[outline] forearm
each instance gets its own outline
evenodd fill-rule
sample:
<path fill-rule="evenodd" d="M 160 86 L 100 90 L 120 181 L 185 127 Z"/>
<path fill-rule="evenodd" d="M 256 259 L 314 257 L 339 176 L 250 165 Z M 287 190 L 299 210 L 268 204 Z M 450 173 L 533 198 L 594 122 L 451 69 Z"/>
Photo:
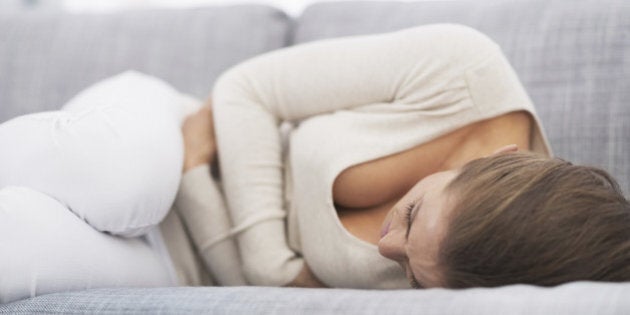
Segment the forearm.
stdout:
<path fill-rule="evenodd" d="M 241 263 L 235 240 L 230 234 L 231 224 L 222 195 L 216 183 L 211 177 L 208 164 L 200 164 L 184 173 L 175 204 L 176 209 L 180 212 L 203 261 L 208 270 L 219 285 L 245 285 L 246 283 L 242 272 Z"/>
<path fill-rule="evenodd" d="M 214 110 L 217 118 L 215 122 L 222 180 L 227 202 L 237 238 L 247 280 L 253 285 L 278 286 L 286 285 L 294 279 L 302 268 L 302 259 L 287 246 L 285 219 L 286 214 L 283 203 L 283 184 L 280 140 L 276 124 L 273 117 L 257 112 L 252 113 L 235 106 L 215 106 Z M 257 106 L 249 102 L 246 106 Z M 221 102 L 215 97 L 215 104 Z"/>

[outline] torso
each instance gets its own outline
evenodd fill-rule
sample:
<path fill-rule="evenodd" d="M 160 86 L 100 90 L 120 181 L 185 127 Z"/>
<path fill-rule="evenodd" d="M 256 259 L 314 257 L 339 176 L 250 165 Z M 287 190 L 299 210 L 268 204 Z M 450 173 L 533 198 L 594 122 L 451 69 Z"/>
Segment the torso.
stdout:
<path fill-rule="evenodd" d="M 520 150 L 528 150 L 533 119 L 526 111 L 518 111 L 468 125 L 445 135 L 402 152 L 349 167 L 336 177 L 333 186 L 333 198 L 340 221 L 350 233 L 363 240 L 373 244 L 378 243 L 380 226 L 386 215 L 395 203 L 420 180 L 426 176 L 439 171 L 456 168 L 473 159 L 491 154 L 494 150 L 502 146 L 513 143 L 517 144 Z"/>

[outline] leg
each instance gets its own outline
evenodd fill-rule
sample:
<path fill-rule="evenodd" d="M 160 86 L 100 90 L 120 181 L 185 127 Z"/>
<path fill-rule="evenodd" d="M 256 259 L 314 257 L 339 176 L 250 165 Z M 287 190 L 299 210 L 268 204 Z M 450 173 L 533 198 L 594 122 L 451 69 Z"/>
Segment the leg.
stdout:
<path fill-rule="evenodd" d="M 0 159 L 0 188 L 11 185 L 30 187 L 55 198 L 78 216 L 100 231 L 131 237 L 143 234 L 163 219 L 173 203 L 180 179 L 183 160 L 183 146 L 180 128 L 181 95 L 160 81 L 131 72 L 103 81 L 81 93 L 64 107 L 63 111 L 38 113 L 19 117 L 0 125 L 0 147 L 4 149 Z"/>
<path fill-rule="evenodd" d="M 125 110 L 136 110 L 142 113 L 158 111 L 163 111 L 180 120 L 180 124 L 187 115 L 195 111 L 201 106 L 201 102 L 193 97 L 180 93 L 171 86 L 157 78 L 134 71 L 127 71 L 118 75 L 106 79 L 79 93 L 64 105 L 61 109 L 62 111 L 79 113 L 100 108 L 115 106 Z"/>
<path fill-rule="evenodd" d="M 123 238 L 100 233 L 79 219 L 60 203 L 56 200 L 40 192 L 24 187 L 11 186 L 0 189 L 0 251 L 3 257 L 0 261 L 0 303 L 4 303 L 53 292 L 111 286 L 169 286 L 173 283 L 156 253 L 141 238 Z"/>

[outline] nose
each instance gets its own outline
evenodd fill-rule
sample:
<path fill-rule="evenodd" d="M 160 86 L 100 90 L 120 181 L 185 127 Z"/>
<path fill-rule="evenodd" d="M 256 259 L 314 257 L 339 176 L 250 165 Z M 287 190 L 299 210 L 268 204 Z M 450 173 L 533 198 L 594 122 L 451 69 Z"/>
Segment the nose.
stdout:
<path fill-rule="evenodd" d="M 399 262 L 406 260 L 406 254 L 404 248 L 404 239 L 398 239 L 396 233 L 392 231 L 386 235 L 379 241 L 378 246 L 379 253 L 383 256 L 389 259 Z"/>

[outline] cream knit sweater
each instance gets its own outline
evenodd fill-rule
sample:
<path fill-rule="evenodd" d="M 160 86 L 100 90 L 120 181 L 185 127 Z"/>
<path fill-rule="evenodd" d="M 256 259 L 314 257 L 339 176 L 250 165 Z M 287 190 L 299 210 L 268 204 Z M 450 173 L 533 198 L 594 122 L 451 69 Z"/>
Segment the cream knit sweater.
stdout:
<path fill-rule="evenodd" d="M 336 176 L 350 166 L 406 150 L 469 124 L 513 111 L 526 110 L 536 119 L 531 135 L 533 151 L 551 154 L 548 144 L 533 105 L 513 70 L 497 45 L 485 35 L 465 26 L 450 24 L 437 24 L 410 28 L 388 33 L 321 40 L 269 52 L 238 64 L 220 76 L 212 93 L 221 177 L 220 184 L 210 177 L 207 167 L 201 167 L 185 174 L 176 205 L 205 265 L 218 285 L 285 285 L 295 278 L 306 260 L 319 279 L 330 286 L 361 288 L 403 288 L 409 286 L 399 265 L 379 255 L 376 247 L 355 237 L 345 230 L 338 219 L 332 198 L 332 185 Z M 289 126 L 283 133 L 280 126 Z"/>

